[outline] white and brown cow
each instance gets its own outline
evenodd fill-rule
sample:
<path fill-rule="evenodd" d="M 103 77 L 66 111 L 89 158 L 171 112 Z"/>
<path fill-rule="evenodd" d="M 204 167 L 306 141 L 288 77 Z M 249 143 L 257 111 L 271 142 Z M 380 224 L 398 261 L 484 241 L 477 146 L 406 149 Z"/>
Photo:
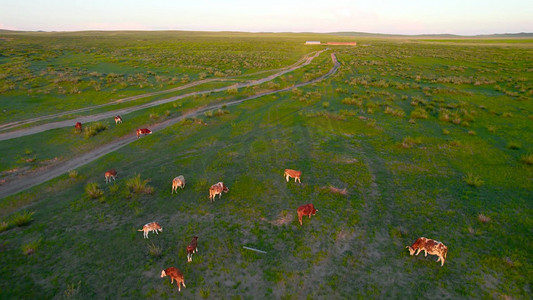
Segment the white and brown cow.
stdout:
<path fill-rule="evenodd" d="M 172 189 L 171 194 L 175 192 L 177 193 L 177 189 L 179 186 L 182 190 L 184 188 L 185 184 L 185 180 L 183 175 L 179 175 L 179 176 L 174 178 L 172 182 Z"/>
<path fill-rule="evenodd" d="M 290 177 L 292 177 L 295 179 L 295 183 L 297 181 L 301 183 L 300 179 L 302 172 L 300 171 L 289 169 L 285 169 L 284 175 L 286 178 L 287 182 L 288 182 Z"/>
<path fill-rule="evenodd" d="M 141 128 L 143 129 L 138 129 L 136 130 L 136 134 L 138 138 L 142 135 L 145 135 L 152 134 L 152 131 L 146 128 Z"/>
<path fill-rule="evenodd" d="M 115 181 L 117 173 L 115 169 L 111 169 L 107 171 L 106 170 L 104 177 L 105 175 L 105 181 L 106 183 L 111 182 L 111 178 L 114 182 Z"/>
<path fill-rule="evenodd" d="M 210 187 L 209 192 L 209 200 L 210 198 L 211 202 L 214 202 L 216 195 L 219 195 L 219 200 L 221 197 L 222 192 L 228 192 L 229 190 L 229 188 L 222 183 L 224 182 L 218 182 Z"/>
<path fill-rule="evenodd" d="M 315 208 L 313 204 L 307 204 L 299 207 L 297 210 L 298 219 L 300 224 L 302 225 L 302 217 L 305 216 L 309 216 L 310 219 L 312 215 L 315 215 L 318 210 L 316 209 Z"/>
<path fill-rule="evenodd" d="M 114 117 L 114 120 L 117 126 L 118 123 L 122 123 L 122 117 L 119 115 L 118 115 Z"/>
<path fill-rule="evenodd" d="M 159 223 L 154 221 L 155 222 L 151 222 L 144 225 L 143 228 L 138 230 L 139 231 L 143 231 L 143 236 L 144 238 L 148 238 L 149 231 L 150 232 L 154 232 L 157 234 L 159 233 L 157 232 L 162 232 L 163 230 Z"/>
<path fill-rule="evenodd" d="M 438 257 L 437 262 L 441 261 L 441 265 L 442 267 L 446 259 L 448 248 L 443 244 L 441 242 L 423 237 L 420 237 L 410 246 L 405 247 L 409 249 L 410 255 L 418 255 L 421 251 L 425 252 L 426 257 L 428 253 L 431 255 L 437 255 Z"/>

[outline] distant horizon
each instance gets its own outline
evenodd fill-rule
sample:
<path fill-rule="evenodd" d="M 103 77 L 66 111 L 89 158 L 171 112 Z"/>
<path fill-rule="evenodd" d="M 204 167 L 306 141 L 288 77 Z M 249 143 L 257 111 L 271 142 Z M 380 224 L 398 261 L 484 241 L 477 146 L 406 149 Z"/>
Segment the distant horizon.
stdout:
<path fill-rule="evenodd" d="M 18 31 L 154 31 L 170 30 L 189 31 L 211 31 L 268 32 L 278 33 L 285 32 L 301 33 L 360 32 L 394 35 L 425 35 L 448 34 L 466 36 L 529 32 L 533 32 L 533 2 L 529 0 L 508 0 L 504 2 L 493 0 L 454 0 L 423 2 L 416 0 L 381 0 L 372 2 L 359 0 L 277 0 L 262 1 L 246 0 L 202 0 L 198 1 L 168 0 L 103 0 L 81 1 L 51 0 L 47 1 L 35 0 L 14 1 L 0 0 L 0 28 Z"/>
<path fill-rule="evenodd" d="M 533 32 L 510 32 L 494 33 L 472 34 L 435 33 L 408 34 L 396 33 L 372 32 L 350 31 L 313 32 L 307 31 L 302 31 L 298 32 L 294 31 L 255 31 L 233 30 L 193 30 L 171 29 L 97 29 L 75 30 L 17 30 L 2 28 L 0 28 L 0 31 L 25 32 L 43 32 L 47 33 L 78 32 L 166 32 L 174 31 L 179 32 L 206 32 L 221 33 L 225 32 L 238 33 L 276 34 L 344 34 L 342 33 L 351 34 L 374 35 L 407 36 L 453 36 L 466 37 L 487 36 L 510 35 L 533 35 Z"/>

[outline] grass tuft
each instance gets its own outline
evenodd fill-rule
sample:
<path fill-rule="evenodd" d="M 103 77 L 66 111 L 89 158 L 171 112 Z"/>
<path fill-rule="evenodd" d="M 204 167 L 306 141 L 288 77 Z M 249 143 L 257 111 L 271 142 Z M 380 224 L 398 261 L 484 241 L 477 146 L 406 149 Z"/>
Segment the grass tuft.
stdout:
<path fill-rule="evenodd" d="M 527 165 L 533 165 L 533 154 L 527 154 L 521 157 L 521 162 Z"/>
<path fill-rule="evenodd" d="M 17 226 L 24 226 L 30 223 L 33 219 L 34 212 L 32 212 L 24 211 L 24 212 L 16 214 L 12 217 L 12 222 Z"/>
<path fill-rule="evenodd" d="M 98 183 L 94 182 L 90 182 L 92 183 L 88 183 L 85 187 L 85 190 L 87 194 L 90 198 L 95 199 L 99 198 L 104 195 L 104 191 L 100 189 Z"/>
<path fill-rule="evenodd" d="M 477 187 L 481 187 L 479 186 L 483 185 L 484 181 L 480 179 L 481 178 L 470 173 L 467 174 L 467 175 L 463 177 L 463 181 L 469 185 L 470 186 Z"/>
<path fill-rule="evenodd" d="M 85 137 L 88 138 L 92 136 L 94 136 L 107 129 L 108 127 L 108 125 L 103 123 L 97 122 L 93 124 L 92 125 L 85 128 Z"/>
<path fill-rule="evenodd" d="M 162 248 L 156 245 L 152 242 L 146 247 L 148 248 L 148 252 L 151 257 L 157 258 L 161 257 L 162 253 Z"/>
<path fill-rule="evenodd" d="M 150 179 L 148 179 L 142 180 L 140 174 L 136 174 L 135 177 L 131 178 L 126 181 L 126 185 L 129 190 L 129 191 L 133 192 L 137 194 L 151 194 L 154 192 L 154 188 L 148 185 L 148 182 L 150 182 Z"/>
<path fill-rule="evenodd" d="M 517 142 L 511 141 L 510 141 L 507 146 L 507 148 L 513 150 L 517 150 L 521 148 L 521 144 Z"/>
<path fill-rule="evenodd" d="M 79 174 L 78 173 L 76 170 L 70 170 L 68 174 L 69 178 L 73 178 L 73 179 L 78 177 Z"/>
<path fill-rule="evenodd" d="M 41 239 L 24 244 L 21 248 L 23 253 L 23 254 L 28 255 L 34 254 L 37 250 L 41 242 Z"/>
<path fill-rule="evenodd" d="M 5 221 L 1 221 L 3 222 L 0 222 L 0 232 L 7 231 L 5 230 L 9 229 L 9 223 Z"/>

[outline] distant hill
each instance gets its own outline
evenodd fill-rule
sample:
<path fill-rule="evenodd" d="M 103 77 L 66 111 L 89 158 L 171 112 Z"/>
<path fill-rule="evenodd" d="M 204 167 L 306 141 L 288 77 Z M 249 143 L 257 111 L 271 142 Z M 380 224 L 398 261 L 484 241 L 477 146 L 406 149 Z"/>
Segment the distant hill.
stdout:
<path fill-rule="evenodd" d="M 372 33 L 358 32 L 332 32 L 327 34 L 342 36 L 347 36 L 370 37 L 416 37 L 439 38 L 533 38 L 533 33 L 527 33 L 523 32 L 519 33 L 491 34 L 487 35 L 480 35 L 468 36 L 464 35 L 444 34 L 431 34 L 413 35 L 391 34 Z"/>

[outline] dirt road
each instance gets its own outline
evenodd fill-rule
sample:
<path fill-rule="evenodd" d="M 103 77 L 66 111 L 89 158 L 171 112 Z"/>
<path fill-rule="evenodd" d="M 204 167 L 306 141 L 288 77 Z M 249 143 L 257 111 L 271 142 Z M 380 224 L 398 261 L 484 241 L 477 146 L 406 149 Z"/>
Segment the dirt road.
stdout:
<path fill-rule="evenodd" d="M 313 52 L 306 55 L 292 65 L 282 69 L 274 74 L 261 79 L 235 85 L 205 91 L 193 92 L 182 95 L 159 100 L 132 107 L 115 110 L 88 116 L 77 117 L 74 119 L 48 123 L 27 128 L 8 132 L 0 133 L 0 141 L 37 133 L 52 129 L 72 126 L 77 122 L 86 123 L 111 118 L 117 115 L 124 115 L 139 110 L 171 102 L 191 96 L 211 93 L 225 91 L 232 88 L 242 88 L 261 84 L 265 82 L 270 81 L 284 74 L 295 70 L 309 64 L 316 57 L 326 50 Z M 85 112 L 104 107 L 132 101 L 148 97 L 177 91 L 205 83 L 216 81 L 224 81 L 229 79 L 205 79 L 182 86 L 167 90 L 154 92 L 121 99 L 108 103 L 63 112 L 55 114 L 42 116 L 25 120 L 12 122 L 0 125 L 0 131 L 6 130 L 24 125 L 78 113 Z M 254 74 L 262 73 L 260 72 Z"/>
<path fill-rule="evenodd" d="M 138 139 L 134 133 L 130 135 L 119 138 L 112 143 L 106 144 L 85 154 L 64 162 L 58 164 L 39 172 L 30 174 L 19 179 L 7 182 L 0 186 L 0 199 L 25 190 L 40 184 L 93 161 L 126 145 Z M 340 65 L 338 62 L 334 53 L 330 54 L 334 65 L 326 74 L 307 82 L 303 82 L 290 87 L 278 90 L 261 93 L 247 98 L 205 107 L 199 110 L 174 118 L 162 122 L 151 127 L 152 131 L 156 132 L 182 121 L 183 119 L 193 117 L 202 114 L 207 111 L 220 108 L 224 105 L 229 106 L 236 105 L 246 101 L 258 98 L 267 95 L 289 91 L 295 88 L 307 85 L 324 80 L 334 74 Z M 264 78 L 257 81 L 257 84 L 264 82 L 291 71 L 287 70 Z M 314 57 L 318 56 L 322 51 L 310 57 L 300 67 L 310 63 Z M 97 115 L 99 118 L 104 115 L 108 117 L 118 113 L 116 111 Z M 169 102 L 176 100 L 176 96 L 168 99 L 159 100 Z M 250 83 L 246 83 L 242 86 L 250 86 Z M 31 132 L 32 127 L 24 131 Z M 68 126 L 73 125 L 70 119 Z M 228 88 L 216 89 L 219 90 L 224 90 Z M 95 116 L 89 116 L 85 118 L 90 118 Z M 62 122 L 51 123 L 53 124 L 62 123 Z M 204 93 L 213 91 L 199 92 Z"/>

